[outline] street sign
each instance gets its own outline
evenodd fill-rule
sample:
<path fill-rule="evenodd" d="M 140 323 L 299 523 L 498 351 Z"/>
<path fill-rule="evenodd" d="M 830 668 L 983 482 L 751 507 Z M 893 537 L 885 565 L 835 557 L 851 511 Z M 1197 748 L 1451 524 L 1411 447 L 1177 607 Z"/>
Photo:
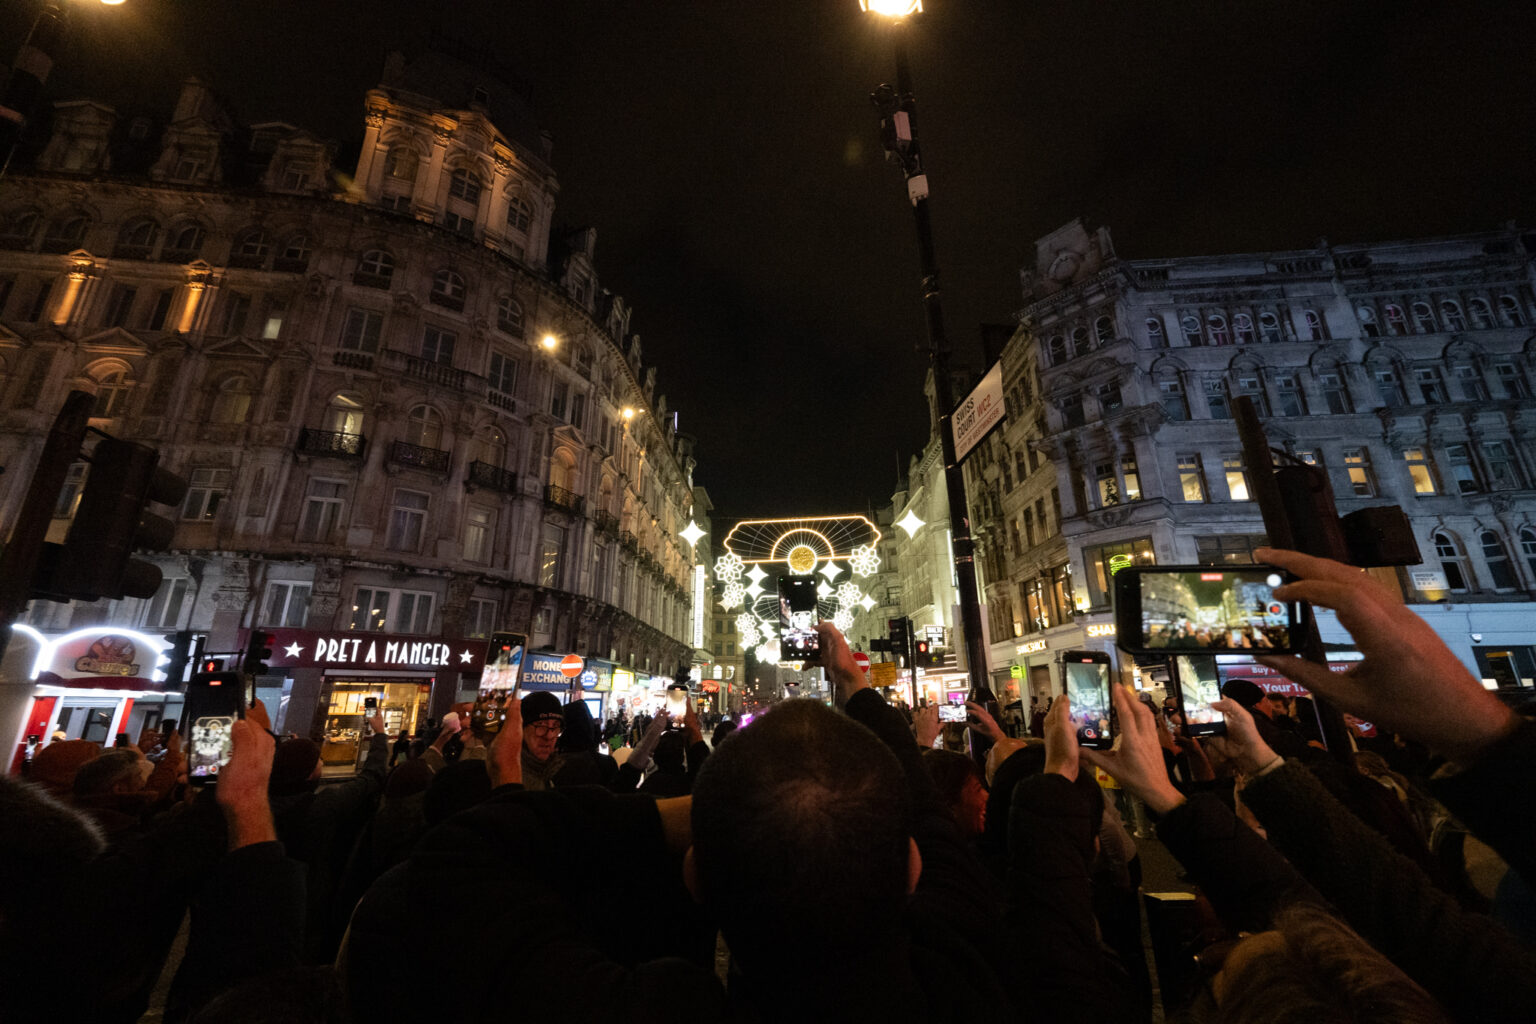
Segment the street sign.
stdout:
<path fill-rule="evenodd" d="M 895 662 L 883 662 L 870 665 L 868 669 L 871 683 L 874 687 L 889 687 L 897 685 L 897 667 Z"/>
<path fill-rule="evenodd" d="M 560 663 L 559 667 L 561 674 L 569 678 L 575 678 L 582 673 L 585 663 L 583 658 L 573 653 L 565 656 Z"/>
<path fill-rule="evenodd" d="M 870 667 L 871 663 L 868 655 L 863 652 L 853 652 L 853 659 L 867 676 L 870 672 Z"/>

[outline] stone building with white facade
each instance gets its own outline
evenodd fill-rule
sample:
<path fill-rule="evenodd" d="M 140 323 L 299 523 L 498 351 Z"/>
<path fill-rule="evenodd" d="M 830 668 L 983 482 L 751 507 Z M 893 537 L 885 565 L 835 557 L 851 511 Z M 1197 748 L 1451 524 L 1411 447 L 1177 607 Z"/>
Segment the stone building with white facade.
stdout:
<path fill-rule="evenodd" d="M 523 97 L 472 63 L 428 52 L 410 63 L 392 55 L 381 84 L 364 96 L 365 129 L 356 163 L 342 162 L 336 145 L 287 124 L 235 125 L 206 85 L 189 80 L 166 124 L 93 103 L 60 103 L 34 166 L 12 166 L 0 202 L 0 460 L 6 467 L 0 522 L 13 522 L 51 420 L 71 388 L 95 394 L 94 428 L 159 448 L 162 464 L 190 481 L 160 593 L 147 600 L 30 607 L 30 624 L 47 637 L 82 628 L 131 627 L 150 637 L 181 628 L 206 636 L 208 652 L 239 651 L 253 627 L 274 630 L 279 645 L 263 690 L 284 708 L 283 729 L 333 736 L 360 722 L 359 694 L 384 693 L 392 727 L 441 713 L 475 687 L 485 636 L 498 629 L 527 634 L 529 648 L 588 658 L 588 692 L 670 675 L 691 660 L 689 547 L 678 538 L 694 503 L 692 451 L 642 355 L 626 301 L 603 290 L 594 265 L 595 231 L 559 237 L 553 227 L 558 190 L 548 137 L 538 133 Z M 86 468 L 78 465 L 56 511 L 55 540 L 66 531 Z M 423 654 L 405 664 L 363 660 L 382 637 Z M 154 695 L 140 694 L 136 720 L 119 698 L 109 731 L 141 723 Z M 53 723 L 74 698 L 61 691 Z"/>
<path fill-rule="evenodd" d="M 1267 253 L 1127 260 L 1115 254 L 1108 231 L 1073 222 L 1037 242 L 1035 265 L 1021 272 L 1025 306 L 1003 358 L 1009 420 L 971 467 L 973 512 L 990 544 L 1007 552 L 986 579 L 995 666 L 1017 665 L 1033 687 L 1052 679 L 1054 658 L 1065 648 L 1113 648 L 1109 563 L 1117 555 L 1141 565 L 1246 562 L 1264 533 L 1232 419 L 1232 400 L 1248 395 L 1257 405 L 1271 444 L 1326 471 L 1342 514 L 1380 504 L 1404 508 L 1424 556 L 1422 565 L 1393 571 L 1407 600 L 1491 688 L 1529 692 L 1536 674 L 1536 356 L 1536 236 L 1512 228 L 1463 236 Z M 1324 615 L 1324 641 L 1347 645 L 1348 637 Z"/>

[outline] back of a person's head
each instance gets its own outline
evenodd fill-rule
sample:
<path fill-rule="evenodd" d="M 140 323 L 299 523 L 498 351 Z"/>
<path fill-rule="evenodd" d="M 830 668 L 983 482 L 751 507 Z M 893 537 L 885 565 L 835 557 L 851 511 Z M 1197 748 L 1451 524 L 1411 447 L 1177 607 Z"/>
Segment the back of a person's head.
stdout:
<path fill-rule="evenodd" d="M 468 759 L 446 766 L 435 774 L 426 788 L 423 800 L 423 813 L 428 826 L 435 826 L 447 818 L 479 803 L 490 795 L 492 788 L 485 760 Z"/>
<path fill-rule="evenodd" d="M 1235 969 L 1235 976 L 1225 978 L 1217 1019 L 1220 1024 L 1448 1024 L 1449 1016 L 1429 994 L 1340 920 L 1319 908 L 1297 903 L 1281 912 L 1273 923 L 1284 943 L 1283 952 L 1268 956 L 1254 955 Z"/>
<path fill-rule="evenodd" d="M 24 927 L 29 917 L 13 900 L 35 900 L 40 907 L 46 905 L 56 897 L 55 884 L 70 884 L 78 870 L 101 852 L 105 845 L 101 830 L 87 816 L 35 785 L 12 776 L 0 775 L 0 862 L 0 905 L 0 927 L 12 919 Z"/>
<path fill-rule="evenodd" d="M 582 700 L 572 700 L 562 707 L 563 723 L 562 731 L 556 750 L 566 753 L 593 752 L 597 750 L 600 737 L 588 705 Z"/>
<path fill-rule="evenodd" d="M 711 749 L 716 748 L 729 736 L 738 728 L 736 722 L 728 718 L 720 722 L 715 728 L 711 737 Z"/>
<path fill-rule="evenodd" d="M 868 729 L 811 699 L 784 701 L 740 730 L 705 762 L 693 789 L 692 819 L 695 866 L 704 901 L 718 917 L 726 941 L 745 969 L 762 971 L 823 952 L 862 947 L 900 912 L 906 890 L 910 831 L 905 780 L 894 754 Z"/>
<path fill-rule="evenodd" d="M 29 773 L 29 779 L 54 795 L 63 796 L 71 792 L 75 775 L 82 766 L 101 754 L 101 746 L 94 742 L 83 740 L 56 740 L 41 748 L 34 758 Z"/>
<path fill-rule="evenodd" d="M 310 787 L 316 767 L 320 764 L 321 748 L 312 740 L 306 737 L 295 737 L 281 741 L 276 747 L 268 788 L 274 795 L 291 793 Z"/>
<path fill-rule="evenodd" d="M 653 753 L 653 758 L 658 770 L 672 773 L 683 771 L 687 745 L 683 733 L 670 730 L 660 736 Z"/>
<path fill-rule="evenodd" d="M 980 769 L 973 759 L 957 751 L 932 748 L 922 751 L 923 764 L 946 803 L 953 805 L 959 801 L 967 779 L 971 778 L 980 784 L 985 784 Z"/>
<path fill-rule="evenodd" d="M 96 797 L 111 793 L 121 785 L 133 789 L 142 788 L 143 777 L 139 769 L 140 757 L 136 751 L 125 749 L 111 749 L 81 766 L 75 774 L 72 784 L 72 792 L 75 798 Z"/>

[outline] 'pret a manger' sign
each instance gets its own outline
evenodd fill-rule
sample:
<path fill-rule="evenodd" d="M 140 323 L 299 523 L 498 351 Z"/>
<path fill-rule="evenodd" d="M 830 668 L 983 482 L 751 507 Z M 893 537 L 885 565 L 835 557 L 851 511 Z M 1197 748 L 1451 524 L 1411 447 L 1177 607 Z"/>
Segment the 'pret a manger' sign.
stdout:
<path fill-rule="evenodd" d="M 274 670 L 310 667 L 388 670 L 453 668 L 469 672 L 479 672 L 483 664 L 486 642 L 482 640 L 452 639 L 434 639 L 386 634 L 329 634 L 293 629 L 273 629 L 272 656 L 267 661 Z"/>

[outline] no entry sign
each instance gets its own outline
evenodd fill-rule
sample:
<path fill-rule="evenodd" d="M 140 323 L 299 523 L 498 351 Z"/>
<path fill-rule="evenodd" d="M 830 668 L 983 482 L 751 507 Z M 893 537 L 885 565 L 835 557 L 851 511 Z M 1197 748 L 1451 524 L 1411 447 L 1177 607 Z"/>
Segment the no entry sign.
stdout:
<path fill-rule="evenodd" d="M 572 653 L 565 656 L 560 663 L 559 667 L 562 674 L 567 677 L 574 678 L 582 673 L 584 666 L 584 659 L 576 654 Z"/>
<path fill-rule="evenodd" d="M 863 673 L 868 675 L 870 670 L 870 660 L 867 654 L 863 652 L 853 652 L 853 658 Z"/>

